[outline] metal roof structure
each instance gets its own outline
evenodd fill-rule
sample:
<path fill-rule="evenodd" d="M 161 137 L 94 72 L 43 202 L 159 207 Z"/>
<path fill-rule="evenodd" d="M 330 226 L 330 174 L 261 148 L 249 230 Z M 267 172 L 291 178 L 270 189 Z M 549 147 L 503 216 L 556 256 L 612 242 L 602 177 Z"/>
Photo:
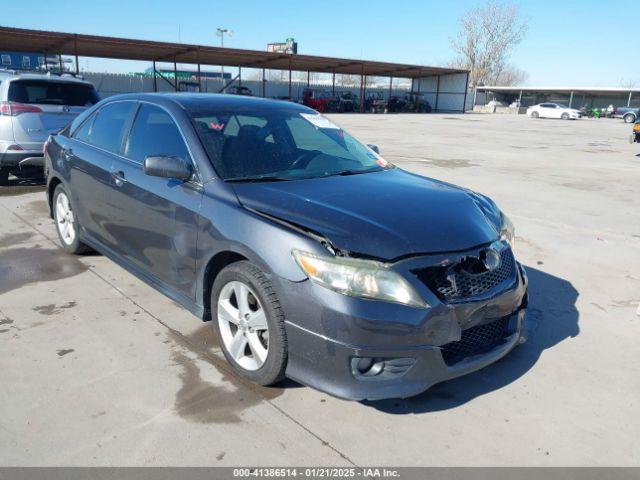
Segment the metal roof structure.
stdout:
<path fill-rule="evenodd" d="M 476 90 L 481 91 L 506 92 L 511 93 L 518 93 L 521 91 L 525 93 L 529 92 L 552 93 L 571 93 L 602 94 L 631 93 L 629 92 L 640 93 L 640 88 L 606 87 L 540 87 L 518 86 L 478 86 Z"/>
<path fill-rule="evenodd" d="M 247 68 L 320 72 L 327 73 L 408 78 L 414 78 L 467 72 L 467 70 L 416 65 L 294 54 L 285 54 L 261 51 L 143 40 L 14 28 L 0 26 L 0 50 L 106 58 L 204 65 L 218 65 Z"/>

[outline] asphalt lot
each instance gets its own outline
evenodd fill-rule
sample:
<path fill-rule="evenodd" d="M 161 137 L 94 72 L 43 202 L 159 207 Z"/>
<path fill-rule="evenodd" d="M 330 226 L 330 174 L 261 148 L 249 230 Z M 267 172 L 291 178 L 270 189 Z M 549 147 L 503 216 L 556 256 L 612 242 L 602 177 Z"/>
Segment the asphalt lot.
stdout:
<path fill-rule="evenodd" d="M 493 197 L 517 226 L 517 257 L 526 265 L 530 278 L 529 341 L 500 362 L 474 374 L 442 384 L 415 398 L 371 403 L 345 402 L 291 382 L 277 388 L 260 388 L 237 379 L 223 361 L 209 326 L 102 256 L 70 257 L 60 251 L 52 222 L 46 215 L 43 188 L 20 185 L 0 188 L 0 400 L 0 465 L 47 465 L 417 465 L 640 466 L 640 369 L 638 361 L 640 349 L 640 147 L 627 142 L 631 127 L 618 120 L 582 120 L 573 122 L 492 115 L 339 115 L 333 119 L 365 142 L 378 144 L 384 157 L 411 171 L 470 187 Z"/>

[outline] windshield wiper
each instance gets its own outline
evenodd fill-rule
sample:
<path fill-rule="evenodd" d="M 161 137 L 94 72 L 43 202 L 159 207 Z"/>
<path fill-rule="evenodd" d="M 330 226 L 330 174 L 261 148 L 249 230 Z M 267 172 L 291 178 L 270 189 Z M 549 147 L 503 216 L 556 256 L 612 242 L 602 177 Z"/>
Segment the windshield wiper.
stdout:
<path fill-rule="evenodd" d="M 237 177 L 233 178 L 225 179 L 226 182 L 240 183 L 259 182 L 273 182 L 288 181 L 291 179 L 282 177 L 272 176 L 252 176 L 248 177 Z"/>
<path fill-rule="evenodd" d="M 375 172 L 382 171 L 383 169 L 379 167 L 374 167 L 376 168 L 372 168 L 363 170 L 346 170 L 324 175 L 325 177 L 336 176 L 346 176 L 362 174 L 371 173 Z"/>

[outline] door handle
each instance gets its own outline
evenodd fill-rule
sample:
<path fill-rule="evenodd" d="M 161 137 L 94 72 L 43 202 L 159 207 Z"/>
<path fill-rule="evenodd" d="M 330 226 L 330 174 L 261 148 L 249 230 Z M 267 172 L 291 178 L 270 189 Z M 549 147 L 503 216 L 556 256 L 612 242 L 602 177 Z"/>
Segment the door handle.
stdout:
<path fill-rule="evenodd" d="M 116 186 L 120 187 L 121 186 L 126 182 L 125 175 L 123 171 L 119 171 L 115 172 L 112 172 L 112 176 L 114 179 Z"/>

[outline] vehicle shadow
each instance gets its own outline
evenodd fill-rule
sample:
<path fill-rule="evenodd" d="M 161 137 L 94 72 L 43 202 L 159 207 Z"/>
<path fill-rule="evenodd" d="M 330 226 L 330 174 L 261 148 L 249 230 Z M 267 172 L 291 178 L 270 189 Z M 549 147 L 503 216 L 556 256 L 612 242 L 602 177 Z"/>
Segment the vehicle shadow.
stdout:
<path fill-rule="evenodd" d="M 16 196 L 36 192 L 43 191 L 45 187 L 45 181 L 43 177 L 35 175 L 33 176 L 10 177 L 5 184 L 0 186 L 0 197 Z"/>
<path fill-rule="evenodd" d="M 517 347 L 509 354 L 498 362 L 471 374 L 436 385 L 418 396 L 406 399 L 395 399 L 361 403 L 381 411 L 393 414 L 415 414 L 441 411 L 458 407 L 478 397 L 499 389 L 522 377 L 535 365 L 544 350 L 551 348 L 566 339 L 576 337 L 579 333 L 579 314 L 575 305 L 579 294 L 570 282 L 531 267 L 526 267 L 529 279 L 529 304 L 526 323 L 528 338 L 526 343 Z"/>
<path fill-rule="evenodd" d="M 28 187 L 45 186 L 45 179 L 43 175 L 41 170 L 32 169 L 21 172 L 17 175 L 10 175 L 9 178 L 3 186 L 4 187 Z"/>

